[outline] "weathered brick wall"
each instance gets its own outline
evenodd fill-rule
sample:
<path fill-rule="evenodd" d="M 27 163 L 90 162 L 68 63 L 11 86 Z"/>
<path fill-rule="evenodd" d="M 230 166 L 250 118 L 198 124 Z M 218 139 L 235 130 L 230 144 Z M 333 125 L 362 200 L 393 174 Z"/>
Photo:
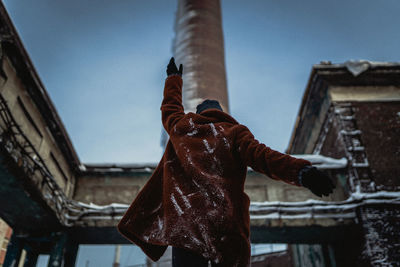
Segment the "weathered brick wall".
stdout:
<path fill-rule="evenodd" d="M 395 191 L 400 188 L 400 170 L 399 166 L 400 160 L 400 101 L 394 101 L 392 102 L 356 102 L 352 103 L 357 121 L 358 128 L 361 132 L 361 138 L 365 146 L 365 150 L 367 155 L 373 180 L 378 190 L 384 190 Z"/>
<path fill-rule="evenodd" d="M 7 80 L 0 78 L 1 85 L 0 88 L 0 93 L 7 102 L 8 107 L 17 123 L 30 142 L 43 159 L 57 183 L 64 191 L 70 197 L 75 183 L 75 177 L 71 169 L 69 164 L 61 152 L 57 143 L 49 130 L 50 125 L 47 125 L 34 102 L 26 91 L 24 83 L 18 76 L 7 57 L 2 61 L 3 69 L 7 76 Z M 1 120 L 0 125 L 6 127 Z"/>
<path fill-rule="evenodd" d="M 400 262 L 400 245 L 399 241 L 400 225 L 400 210 L 397 205 L 387 205 L 383 206 L 367 206 L 359 209 L 359 213 L 360 223 L 362 226 L 364 234 L 364 245 L 362 253 L 360 256 L 359 266 L 399 266 Z"/>

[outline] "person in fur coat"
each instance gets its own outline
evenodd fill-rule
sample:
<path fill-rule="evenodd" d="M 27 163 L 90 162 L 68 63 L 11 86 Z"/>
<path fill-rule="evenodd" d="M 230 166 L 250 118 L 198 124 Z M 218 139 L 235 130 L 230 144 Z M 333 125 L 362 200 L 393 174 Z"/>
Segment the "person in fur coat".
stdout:
<path fill-rule="evenodd" d="M 250 239 L 249 198 L 243 190 L 248 166 L 254 170 L 274 179 L 280 180 L 295 186 L 304 186 L 320 197 L 332 193 L 334 186 L 328 176 L 313 167 L 309 161 L 292 157 L 273 150 L 255 139 L 249 129 L 224 112 L 217 100 L 206 100 L 198 106 L 196 113 L 184 113 L 182 102 L 182 64 L 178 69 L 172 57 L 167 68 L 167 78 L 165 82 L 164 95 L 161 107 L 163 125 L 169 136 L 165 151 L 155 171 L 127 210 L 117 227 L 123 236 L 141 248 L 153 261 L 157 261 L 163 254 L 168 246 L 172 246 L 173 266 L 180 267 L 208 266 L 209 260 L 213 266 L 250 266 Z"/>

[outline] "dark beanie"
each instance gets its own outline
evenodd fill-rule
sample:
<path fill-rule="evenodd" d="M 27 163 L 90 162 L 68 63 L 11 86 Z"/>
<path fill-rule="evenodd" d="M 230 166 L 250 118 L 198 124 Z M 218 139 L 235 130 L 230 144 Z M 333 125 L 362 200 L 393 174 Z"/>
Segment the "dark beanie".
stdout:
<path fill-rule="evenodd" d="M 224 111 L 223 110 L 218 101 L 214 100 L 212 100 L 206 99 L 208 100 L 204 100 L 202 103 L 198 105 L 196 109 L 196 113 L 199 114 L 205 110 L 210 109 L 218 109 L 222 111 Z"/>

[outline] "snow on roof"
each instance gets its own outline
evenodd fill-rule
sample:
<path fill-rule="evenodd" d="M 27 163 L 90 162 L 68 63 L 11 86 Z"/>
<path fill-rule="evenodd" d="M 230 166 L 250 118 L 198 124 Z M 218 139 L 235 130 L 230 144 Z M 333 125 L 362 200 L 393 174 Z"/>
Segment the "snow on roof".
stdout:
<path fill-rule="evenodd" d="M 339 169 L 344 168 L 347 166 L 348 162 L 346 158 L 336 159 L 316 154 L 299 154 L 297 155 L 290 155 L 297 158 L 299 158 L 304 159 L 310 161 L 313 165 L 319 169 Z"/>
<path fill-rule="evenodd" d="M 400 65 L 400 63 L 379 62 L 365 60 L 349 60 L 342 64 L 355 76 L 357 76 L 363 72 L 371 68 L 379 67 L 384 66 L 396 66 Z"/>
<path fill-rule="evenodd" d="M 319 64 L 315 65 L 315 67 L 325 67 L 342 68 L 344 67 L 348 69 L 355 77 L 368 70 L 369 69 L 373 69 L 379 67 L 398 67 L 400 66 L 400 62 L 383 62 L 364 60 L 349 60 L 343 63 L 333 64 L 328 61 L 326 62 L 322 62 Z"/>
<path fill-rule="evenodd" d="M 79 167 L 82 172 L 136 172 L 146 172 L 150 173 L 153 172 L 157 165 L 157 163 L 137 164 L 116 164 L 113 163 L 109 164 L 81 164 Z"/>

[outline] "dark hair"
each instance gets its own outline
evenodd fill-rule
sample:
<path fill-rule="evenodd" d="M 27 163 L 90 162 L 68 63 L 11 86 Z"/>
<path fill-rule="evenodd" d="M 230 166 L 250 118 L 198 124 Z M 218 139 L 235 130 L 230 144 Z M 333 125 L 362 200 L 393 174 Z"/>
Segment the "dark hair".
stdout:
<path fill-rule="evenodd" d="M 212 100 L 206 99 L 200 104 L 196 107 L 196 113 L 199 114 L 204 111 L 208 109 L 218 109 L 222 111 L 224 111 L 217 100 Z"/>

